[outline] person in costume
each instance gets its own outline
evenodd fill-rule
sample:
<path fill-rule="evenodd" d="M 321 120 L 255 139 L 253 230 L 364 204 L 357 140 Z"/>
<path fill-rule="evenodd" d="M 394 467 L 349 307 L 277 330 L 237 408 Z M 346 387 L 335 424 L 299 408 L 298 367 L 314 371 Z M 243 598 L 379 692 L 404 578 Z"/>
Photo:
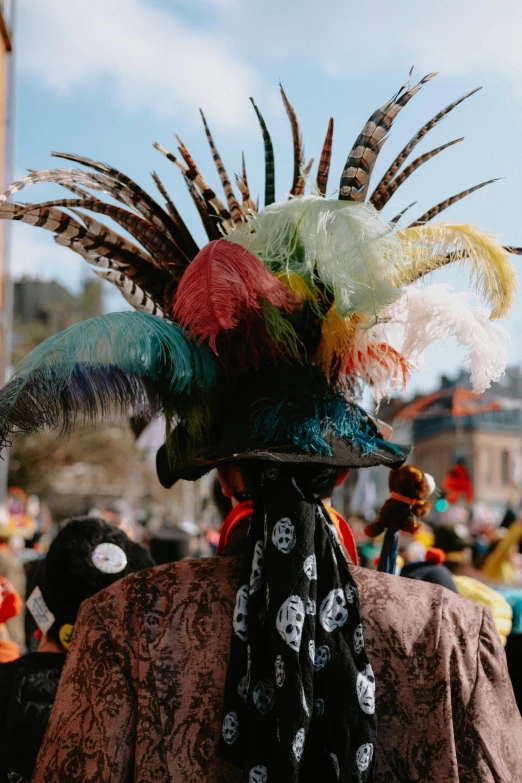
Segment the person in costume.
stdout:
<path fill-rule="evenodd" d="M 282 97 L 292 128 L 294 167 L 289 200 L 276 202 L 274 152 L 268 128 L 255 103 L 266 151 L 265 207 L 259 210 L 251 197 L 244 161 L 236 195 L 204 117 L 205 128 L 227 203 L 212 190 L 180 138 L 179 156 L 155 145 L 182 173 L 210 241 L 200 250 L 158 176 L 153 175 L 165 207 L 116 168 L 68 153 L 59 156 L 83 167 L 31 173 L 8 189 L 0 215 L 54 231 L 56 241 L 82 255 L 97 273 L 117 286 L 138 312 L 109 314 L 85 322 L 47 340 L 23 361 L 0 394 L 0 440 L 7 444 L 13 434 L 131 415 L 150 419 L 162 411 L 167 423 L 165 444 L 157 456 L 158 475 L 165 487 L 217 468 L 226 493 L 252 502 L 251 521 L 234 555 L 225 548 L 216 558 L 182 561 L 135 574 L 84 603 L 33 782 L 84 781 L 303 783 L 340 780 L 456 783 L 460 780 L 515 782 L 522 763 L 522 734 L 499 640 L 488 611 L 435 586 L 360 569 L 350 562 L 321 500 L 333 473 L 383 464 L 398 469 L 409 450 L 385 440 L 375 421 L 357 403 L 360 385 L 368 385 L 376 400 L 405 384 L 417 359 L 433 340 L 453 335 L 468 349 L 474 388 L 480 391 L 504 371 L 506 331 L 495 321 L 509 311 L 517 286 L 509 248 L 473 226 L 429 221 L 474 188 L 443 201 L 407 227 L 399 227 L 404 211 L 386 223 L 379 214 L 401 183 L 443 146 L 402 165 L 424 135 L 467 96 L 456 101 L 423 126 L 394 161 L 369 197 L 369 182 L 376 159 L 396 115 L 434 74 L 413 86 L 408 82 L 368 120 L 347 158 L 336 198 L 327 198 L 334 123 L 330 120 L 315 179 L 305 158 L 298 119 L 283 90 Z M 429 273 L 454 262 L 470 264 L 472 282 L 489 306 L 475 306 L 471 297 L 438 285 L 414 285 Z M 6 201 L 19 190 L 42 181 L 56 182 L 76 196 L 29 206 Z M 92 215 L 107 215 L 127 231 L 124 237 Z M 108 193 L 118 204 L 92 194 Z"/>
<path fill-rule="evenodd" d="M 82 601 L 129 574 L 154 565 L 154 561 L 143 547 L 133 542 L 121 531 L 100 519 L 88 517 L 73 519 L 65 525 L 53 541 L 44 561 L 40 564 L 37 585 L 27 600 L 27 607 L 39 627 L 40 643 L 37 651 L 0 666 L 0 781 L 22 783 L 30 780 L 49 718 Z"/>

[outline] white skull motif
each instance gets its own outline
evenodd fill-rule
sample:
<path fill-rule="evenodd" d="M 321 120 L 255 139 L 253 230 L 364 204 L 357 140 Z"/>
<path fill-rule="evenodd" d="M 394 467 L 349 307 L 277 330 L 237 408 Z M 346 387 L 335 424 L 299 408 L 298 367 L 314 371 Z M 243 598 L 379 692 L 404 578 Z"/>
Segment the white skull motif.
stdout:
<path fill-rule="evenodd" d="M 373 746 L 371 743 L 367 743 L 360 746 L 356 753 L 356 760 L 357 766 L 360 772 L 367 770 L 371 762 L 373 755 Z"/>
<path fill-rule="evenodd" d="M 316 604 L 314 600 L 312 599 L 307 599 L 305 607 L 306 614 L 311 615 L 315 615 L 316 613 Z"/>
<path fill-rule="evenodd" d="M 305 560 L 303 566 L 304 571 L 307 577 L 311 580 L 317 579 L 317 565 L 316 558 L 315 554 L 310 554 Z"/>
<path fill-rule="evenodd" d="M 242 641 L 246 641 L 248 636 L 248 604 L 249 586 L 245 584 L 238 589 L 233 617 L 233 626 L 234 632 Z"/>
<path fill-rule="evenodd" d="M 364 647 L 364 641 L 362 624 L 359 624 L 355 629 L 353 639 L 354 650 L 357 655 L 361 652 Z"/>
<path fill-rule="evenodd" d="M 330 755 L 336 776 L 339 780 L 340 776 L 340 768 L 338 759 L 336 754 L 332 753 L 330 753 Z"/>
<path fill-rule="evenodd" d="M 222 726 L 222 736 L 226 743 L 230 745 L 234 743 L 238 736 L 239 732 L 239 725 L 237 713 L 233 712 L 229 712 L 224 718 Z"/>
<path fill-rule="evenodd" d="M 305 616 L 303 601 L 300 597 L 295 595 L 287 598 L 279 609 L 276 620 L 276 627 L 282 637 L 286 642 L 294 651 L 299 652 Z"/>
<path fill-rule="evenodd" d="M 357 695 L 360 706 L 364 713 L 369 714 L 373 714 L 375 710 L 375 679 L 371 665 L 367 664 L 363 672 L 358 672 L 356 686 Z"/>
<path fill-rule="evenodd" d="M 295 527 L 289 518 L 283 518 L 274 525 L 272 536 L 272 542 L 281 553 L 289 553 L 294 548 L 296 541 L 296 536 Z"/>
<path fill-rule="evenodd" d="M 315 671 L 319 671 L 330 661 L 331 655 L 330 648 L 326 645 L 322 645 L 316 648 L 315 647 L 313 666 Z"/>
<path fill-rule="evenodd" d="M 330 591 L 321 604 L 319 615 L 321 624 L 326 632 L 331 632 L 338 628 L 344 626 L 348 619 L 348 612 L 345 595 L 342 589 L 337 588 Z"/>
<path fill-rule="evenodd" d="M 305 735 L 305 731 L 302 727 L 296 734 L 293 741 L 292 746 L 293 751 L 295 756 L 298 761 L 300 760 L 303 752 L 304 747 Z"/>
<path fill-rule="evenodd" d="M 324 700 L 321 698 L 317 698 L 314 704 L 314 712 L 317 717 L 321 717 L 324 713 Z"/>
<path fill-rule="evenodd" d="M 278 687 L 282 687 L 285 679 L 285 669 L 284 662 L 281 656 L 282 655 L 278 655 L 275 661 L 275 674 L 276 684 Z"/>
<path fill-rule="evenodd" d="M 308 650 L 309 648 L 309 653 L 312 663 L 314 662 L 315 656 L 315 644 L 313 640 L 310 640 Z"/>
<path fill-rule="evenodd" d="M 265 766 L 261 765 L 258 765 L 250 770 L 249 777 L 249 783 L 266 783 L 268 776 L 267 770 Z"/>
<path fill-rule="evenodd" d="M 263 541 L 260 540 L 256 542 L 254 550 L 250 580 L 250 594 L 254 593 L 262 587 L 263 581 L 263 569 L 264 547 Z"/>
<path fill-rule="evenodd" d="M 274 702 L 274 685 L 269 677 L 263 677 L 253 689 L 253 699 L 255 707 L 257 708 L 262 715 L 266 715 L 272 707 Z"/>
<path fill-rule="evenodd" d="M 349 604 L 354 602 L 355 593 L 355 589 L 354 587 L 350 585 L 346 585 L 344 589 L 346 598 Z"/>

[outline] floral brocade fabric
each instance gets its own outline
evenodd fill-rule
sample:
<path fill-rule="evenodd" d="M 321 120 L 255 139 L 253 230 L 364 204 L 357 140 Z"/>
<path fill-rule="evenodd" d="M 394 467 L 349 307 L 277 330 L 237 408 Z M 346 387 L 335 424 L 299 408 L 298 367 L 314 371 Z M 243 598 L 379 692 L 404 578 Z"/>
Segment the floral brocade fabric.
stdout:
<path fill-rule="evenodd" d="M 216 757 L 235 602 L 241 567 L 240 558 L 226 556 L 185 561 L 130 575 L 83 604 L 48 729 L 32 783 L 242 783 L 249 780 L 235 766 Z M 522 778 L 522 723 L 514 700 L 501 643 L 487 610 L 440 587 L 350 566 L 359 593 L 365 642 L 376 679 L 377 732 L 374 783 L 519 783 Z"/>

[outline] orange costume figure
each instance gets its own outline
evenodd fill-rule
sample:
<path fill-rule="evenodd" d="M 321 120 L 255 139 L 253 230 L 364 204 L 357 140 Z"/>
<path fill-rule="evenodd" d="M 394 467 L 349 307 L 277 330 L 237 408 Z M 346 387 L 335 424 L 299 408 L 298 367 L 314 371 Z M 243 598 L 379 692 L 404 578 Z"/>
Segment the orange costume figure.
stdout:
<path fill-rule="evenodd" d="M 453 466 L 445 478 L 442 483 L 442 488 L 446 494 L 447 503 L 453 504 L 458 503 L 462 495 L 469 506 L 473 501 L 474 489 L 467 468 L 463 462 L 459 462 Z"/>
<path fill-rule="evenodd" d="M 4 623 L 21 613 L 23 606 L 23 601 L 11 583 L 5 578 L 0 576 L 0 664 L 9 662 L 17 659 L 20 655 L 20 650 L 17 644 L 9 639 Z"/>

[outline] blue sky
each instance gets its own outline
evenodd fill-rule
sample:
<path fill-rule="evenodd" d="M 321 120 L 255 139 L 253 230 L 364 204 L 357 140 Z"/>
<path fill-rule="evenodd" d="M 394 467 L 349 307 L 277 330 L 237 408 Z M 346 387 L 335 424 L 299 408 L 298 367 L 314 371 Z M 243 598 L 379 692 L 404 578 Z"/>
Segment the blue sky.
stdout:
<path fill-rule="evenodd" d="M 318 158 L 330 115 L 336 123 L 330 185 L 334 191 L 349 149 L 370 114 L 396 91 L 415 64 L 414 78 L 436 70 L 440 75 L 422 89 L 399 116 L 381 154 L 374 176 L 375 181 L 420 125 L 455 98 L 477 86 L 485 88 L 458 108 L 418 146 L 419 153 L 461 136 L 467 137 L 413 175 L 394 197 L 385 216 L 390 217 L 415 199 L 412 219 L 445 197 L 492 177 L 504 178 L 449 209 L 443 218 L 478 225 L 500 236 L 507 244 L 522 245 L 522 155 L 522 6 L 515 0 L 438 1 L 376 0 L 371 5 L 339 0 L 265 0 L 261 3 L 229 0 L 19 0 L 16 39 L 16 176 L 23 175 L 25 168 L 54 168 L 50 150 L 74 152 L 109 162 L 153 191 L 149 171 L 157 169 L 200 243 L 205 239 L 178 170 L 151 147 L 154 139 L 175 150 L 174 132 L 179 134 L 217 189 L 216 177 L 197 109 L 203 107 L 229 174 L 239 170 L 243 150 L 253 194 L 263 193 L 262 140 L 248 96 L 253 95 L 263 112 L 276 146 L 276 182 L 278 198 L 285 198 L 291 182 L 291 136 L 277 89 L 280 79 L 300 118 L 307 156 Z M 51 233 L 18 224 L 13 227 L 13 273 L 52 276 L 76 290 L 88 270 L 80 257 L 54 244 Z M 431 388 L 441 373 L 457 373 L 464 355 L 456 345 L 445 343 L 430 349 L 425 368 L 411 380 L 409 391 Z M 520 296 L 508 326 L 512 336 L 511 364 L 522 361 L 522 300 Z M 437 275 L 437 280 L 467 290 L 467 274 L 455 270 Z M 22 200 L 43 200 L 61 192 L 43 185 L 20 194 Z M 122 308 L 119 295 L 107 294 L 108 308 Z"/>

